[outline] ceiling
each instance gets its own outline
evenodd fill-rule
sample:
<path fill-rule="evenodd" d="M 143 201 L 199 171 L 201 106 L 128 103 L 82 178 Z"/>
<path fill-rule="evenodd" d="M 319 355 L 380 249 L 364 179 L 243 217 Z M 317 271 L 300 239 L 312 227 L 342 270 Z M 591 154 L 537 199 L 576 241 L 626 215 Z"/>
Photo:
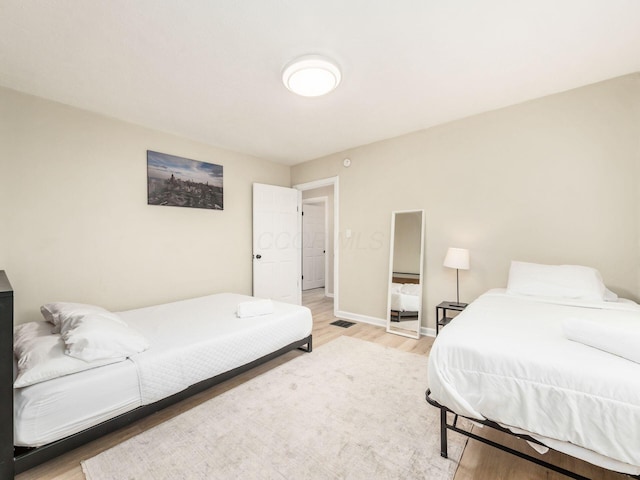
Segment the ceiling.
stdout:
<path fill-rule="evenodd" d="M 640 0 L 99 0 L 0 0 L 0 85 L 220 147 L 290 165 L 479 113 L 630 73 L 640 71 Z M 338 89 L 324 97 L 306 98 L 294 95 L 281 84 L 281 71 L 290 60 L 306 54 L 324 54 L 339 64 L 344 78 Z"/>

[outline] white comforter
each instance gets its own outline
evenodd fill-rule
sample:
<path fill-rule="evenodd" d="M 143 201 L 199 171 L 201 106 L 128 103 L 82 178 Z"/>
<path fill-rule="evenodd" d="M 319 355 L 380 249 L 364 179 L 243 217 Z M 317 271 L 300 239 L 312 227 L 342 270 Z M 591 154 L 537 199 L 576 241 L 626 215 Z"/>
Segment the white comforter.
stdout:
<path fill-rule="evenodd" d="M 476 300 L 440 333 L 433 345 L 429 359 L 429 386 L 434 400 L 460 414 L 479 419 L 490 419 L 515 430 L 524 430 L 553 448 L 608 468 L 634 474 L 640 473 L 640 364 L 568 339 L 563 335 L 562 320 L 569 317 L 591 319 L 595 321 L 640 322 L 640 308 L 633 302 L 589 304 L 575 302 L 571 305 L 555 303 L 551 300 L 509 296 L 502 290 L 492 290 Z"/>
<path fill-rule="evenodd" d="M 392 293 L 391 298 L 390 309 L 396 311 L 404 312 L 407 311 L 416 311 L 420 310 L 420 297 L 416 295 L 412 295 L 400 293 Z"/>
<path fill-rule="evenodd" d="M 390 298 L 390 310 L 405 312 L 412 312 L 419 311 L 421 307 L 421 298 L 420 294 L 422 288 L 420 284 L 407 284 L 393 283 L 391 287 Z"/>
<path fill-rule="evenodd" d="M 236 311 L 239 303 L 249 301 L 254 298 L 238 294 L 224 293 L 118 313 L 129 325 L 139 330 L 150 341 L 151 349 L 131 357 L 137 368 L 143 405 L 148 404 L 180 391 L 200 381 L 223 373 L 273 352 L 311 334 L 312 318 L 308 308 L 274 301 L 274 314 L 237 318 Z"/>

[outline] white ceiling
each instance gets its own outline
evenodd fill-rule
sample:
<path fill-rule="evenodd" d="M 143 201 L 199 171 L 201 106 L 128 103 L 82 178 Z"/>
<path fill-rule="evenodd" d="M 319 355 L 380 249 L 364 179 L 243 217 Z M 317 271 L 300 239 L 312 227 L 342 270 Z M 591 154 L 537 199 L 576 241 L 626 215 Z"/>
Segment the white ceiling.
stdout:
<path fill-rule="evenodd" d="M 214 145 L 287 164 L 296 163 L 516 103 L 640 70 L 640 0 L 52 0 L 0 0 L 0 85 Z M 281 83 L 282 68 L 295 57 L 307 54 L 324 54 L 337 61 L 344 78 L 338 89 L 323 98 L 304 98 L 293 95 Z"/>

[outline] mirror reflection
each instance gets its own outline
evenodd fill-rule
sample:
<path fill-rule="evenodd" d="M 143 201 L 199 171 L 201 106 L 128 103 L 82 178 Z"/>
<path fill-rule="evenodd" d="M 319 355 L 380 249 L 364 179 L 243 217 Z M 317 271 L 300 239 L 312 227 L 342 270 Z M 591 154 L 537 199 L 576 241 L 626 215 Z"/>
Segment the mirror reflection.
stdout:
<path fill-rule="evenodd" d="M 387 331 L 413 338 L 419 338 L 422 304 L 423 276 L 424 210 L 413 210 L 392 212 L 390 251 L 390 270 L 389 281 Z"/>

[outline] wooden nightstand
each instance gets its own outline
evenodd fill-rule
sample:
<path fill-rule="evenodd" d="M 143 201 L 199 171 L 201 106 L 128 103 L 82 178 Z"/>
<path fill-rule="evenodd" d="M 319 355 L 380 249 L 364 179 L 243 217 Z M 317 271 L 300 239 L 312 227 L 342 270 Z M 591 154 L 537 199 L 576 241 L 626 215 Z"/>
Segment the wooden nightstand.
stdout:
<path fill-rule="evenodd" d="M 454 317 L 446 315 L 448 311 L 453 311 L 460 312 L 464 310 L 469 304 L 463 303 L 459 303 L 444 301 L 436 306 L 436 336 L 438 335 L 440 327 L 446 326 Z"/>

